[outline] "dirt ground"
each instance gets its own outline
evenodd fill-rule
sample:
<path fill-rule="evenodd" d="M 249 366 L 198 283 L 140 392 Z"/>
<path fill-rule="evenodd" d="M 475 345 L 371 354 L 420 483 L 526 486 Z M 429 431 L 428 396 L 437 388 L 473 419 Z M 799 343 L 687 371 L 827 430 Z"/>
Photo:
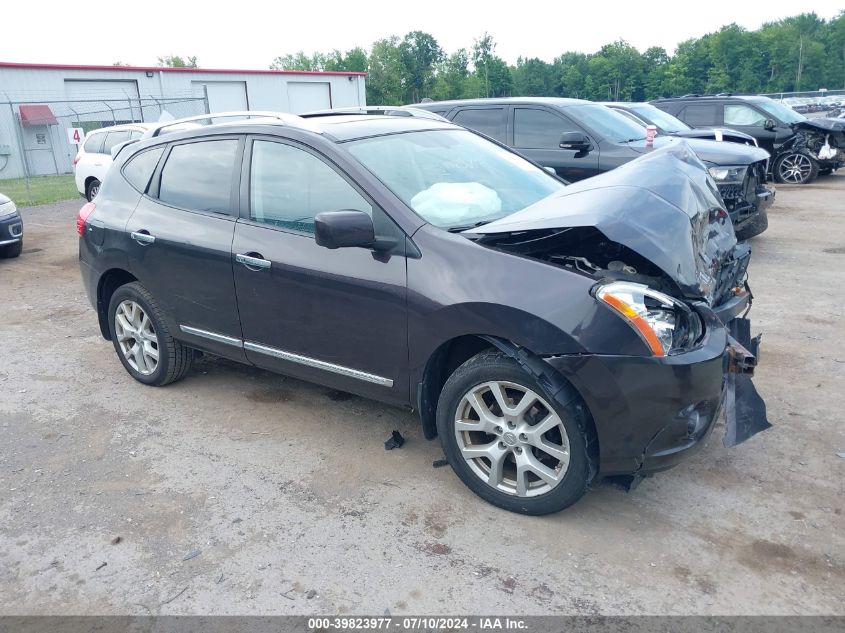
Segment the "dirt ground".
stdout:
<path fill-rule="evenodd" d="M 163 389 L 147 388 L 129 378 L 100 332 L 79 280 L 74 219 L 80 201 L 24 209 L 26 248 L 18 260 L 0 261 L 0 614 L 239 614 L 336 613 L 703 614 L 845 614 L 845 345 L 842 296 L 845 262 L 845 175 L 834 175 L 804 187 L 779 187 L 768 232 L 753 241 L 754 330 L 765 332 L 757 383 L 775 427 L 734 449 L 723 449 L 719 428 L 702 451 L 680 467 L 647 480 L 630 495 L 600 484 L 568 512 L 534 519 L 501 511 L 473 496 L 448 468 L 431 468 L 441 454 L 438 443 L 423 440 L 414 414 L 219 359 L 203 359 L 186 380 Z M 384 451 L 383 443 L 396 428 L 408 439 L 400 450 Z"/>

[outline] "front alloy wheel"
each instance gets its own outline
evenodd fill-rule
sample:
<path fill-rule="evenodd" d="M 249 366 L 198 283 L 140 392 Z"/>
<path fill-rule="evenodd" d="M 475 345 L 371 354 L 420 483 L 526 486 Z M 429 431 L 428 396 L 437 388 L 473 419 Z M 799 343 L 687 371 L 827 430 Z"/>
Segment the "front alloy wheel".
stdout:
<path fill-rule="evenodd" d="M 456 438 L 461 454 L 474 474 L 488 485 L 504 493 L 521 497 L 532 497 L 548 493 L 563 480 L 569 465 L 569 438 L 561 419 L 541 396 L 530 388 L 511 382 L 495 381 L 483 383 L 472 388 L 461 398 L 454 424 Z"/>
<path fill-rule="evenodd" d="M 159 342 L 152 321 L 139 304 L 131 300 L 124 300 L 119 304 L 115 313 L 114 331 L 121 353 L 128 364 L 141 375 L 148 376 L 155 372 L 159 359 Z"/>
<path fill-rule="evenodd" d="M 586 407 L 577 392 L 562 379 L 557 384 L 556 398 L 549 397 L 543 386 L 514 359 L 496 350 L 486 350 L 465 362 L 452 373 L 442 388 L 437 407 L 437 432 L 447 460 L 463 483 L 486 501 L 510 511 L 534 515 L 541 515 L 559 511 L 576 502 L 585 492 L 591 477 L 591 459 L 588 454 L 589 439 L 594 433 Z"/>
<path fill-rule="evenodd" d="M 816 178 L 818 174 L 818 166 L 812 158 L 802 153 L 790 153 L 779 158 L 776 167 L 776 174 L 779 181 L 783 183 L 792 184 L 804 184 L 810 182 Z"/>

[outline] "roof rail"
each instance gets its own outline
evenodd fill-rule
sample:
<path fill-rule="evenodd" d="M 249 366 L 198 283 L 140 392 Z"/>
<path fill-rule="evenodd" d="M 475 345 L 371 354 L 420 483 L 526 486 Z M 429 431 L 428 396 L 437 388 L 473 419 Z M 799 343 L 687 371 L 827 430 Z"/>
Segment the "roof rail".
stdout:
<path fill-rule="evenodd" d="M 229 112 L 211 113 L 182 118 L 171 121 L 159 123 L 144 134 L 144 138 L 150 138 L 159 136 L 164 133 L 169 133 L 222 123 L 219 119 L 233 118 L 244 119 L 270 119 L 287 126 L 299 128 L 318 133 L 322 133 L 321 129 L 312 123 L 305 120 L 301 117 L 289 113 L 266 111 L 235 111 Z M 167 129 L 174 127 L 178 129 Z"/>
<path fill-rule="evenodd" d="M 302 114 L 300 118 L 306 118 L 328 116 L 381 114 L 388 116 L 399 116 L 420 118 L 445 122 L 450 122 L 446 118 L 433 112 L 417 108 L 402 106 L 355 106 L 357 107 L 339 108 L 315 111 Z"/>

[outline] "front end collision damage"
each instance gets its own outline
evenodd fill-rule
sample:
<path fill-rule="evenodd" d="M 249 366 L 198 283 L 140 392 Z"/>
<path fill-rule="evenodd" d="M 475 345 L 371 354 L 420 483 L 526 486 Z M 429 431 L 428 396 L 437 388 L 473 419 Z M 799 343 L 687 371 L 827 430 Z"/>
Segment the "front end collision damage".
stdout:
<path fill-rule="evenodd" d="M 492 337 L 482 337 L 513 358 L 546 387 L 554 398 L 569 393 L 561 386 L 572 383 L 591 413 L 595 410 L 599 445 L 608 434 L 621 436 L 616 446 L 600 446 L 600 471 L 604 475 L 623 477 L 617 481 L 629 489 L 641 476 L 671 467 L 702 444 L 724 412 L 726 419 L 725 446 L 735 446 L 769 427 L 764 403 L 751 381 L 760 339 L 752 339 L 746 314 L 752 299 L 745 280 L 750 251 L 748 244 L 738 243 L 703 163 L 679 143 L 604 175 L 570 186 L 562 193 L 498 221 L 469 231 L 465 236 L 482 245 L 563 268 L 595 279 L 598 284 L 619 280 L 643 284 L 688 303 L 704 318 L 706 332 L 698 346 L 659 358 L 598 355 L 586 353 L 539 357 L 513 343 Z M 641 427 L 641 432 L 626 431 L 626 423 Z"/>

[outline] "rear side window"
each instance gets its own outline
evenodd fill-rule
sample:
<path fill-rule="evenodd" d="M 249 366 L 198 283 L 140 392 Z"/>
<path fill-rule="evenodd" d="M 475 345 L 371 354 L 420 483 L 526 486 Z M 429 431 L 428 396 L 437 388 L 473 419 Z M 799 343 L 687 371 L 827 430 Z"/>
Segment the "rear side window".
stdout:
<path fill-rule="evenodd" d="M 158 147 L 140 153 L 131 158 L 123 168 L 123 175 L 131 185 L 141 193 L 145 193 L 153 173 L 164 150 L 164 147 Z"/>
<path fill-rule="evenodd" d="M 195 142 L 173 146 L 162 171 L 158 197 L 162 202 L 187 209 L 214 212 L 230 212 L 230 197 L 238 140 L 234 139 Z"/>
<path fill-rule="evenodd" d="M 559 149 L 559 143 L 561 135 L 566 132 L 581 131 L 578 127 L 559 116 L 547 111 L 537 109 L 517 108 L 514 112 L 514 144 L 516 148 L 537 149 Z"/>
<path fill-rule="evenodd" d="M 747 126 L 762 126 L 766 120 L 765 116 L 756 110 L 746 105 L 738 104 L 740 105 L 724 105 L 724 125 Z"/>
<path fill-rule="evenodd" d="M 454 118 L 453 122 L 464 127 L 480 132 L 501 142 L 505 142 L 505 125 L 504 108 L 487 108 L 479 109 L 473 108 L 459 111 Z"/>
<path fill-rule="evenodd" d="M 86 153 L 102 153 L 103 142 L 106 134 L 101 132 L 102 133 L 93 133 L 89 135 L 84 144 L 83 147 Z"/>
<path fill-rule="evenodd" d="M 297 147 L 275 142 L 256 140 L 253 145 L 250 173 L 250 218 L 255 221 L 293 230 L 314 233 L 314 217 L 317 213 L 344 210 L 360 210 L 372 215 L 372 206 L 336 171 L 316 156 Z"/>
<path fill-rule="evenodd" d="M 106 154 L 110 154 L 111 150 L 114 146 L 129 140 L 129 133 L 128 129 L 123 131 L 117 131 L 109 132 L 106 136 L 103 148 L 102 153 Z"/>
<path fill-rule="evenodd" d="M 720 106 L 716 104 L 697 104 L 693 105 L 689 105 L 684 109 L 683 114 L 680 118 L 689 125 L 694 127 L 699 126 L 709 126 L 719 124 L 718 115 L 718 110 Z"/>

